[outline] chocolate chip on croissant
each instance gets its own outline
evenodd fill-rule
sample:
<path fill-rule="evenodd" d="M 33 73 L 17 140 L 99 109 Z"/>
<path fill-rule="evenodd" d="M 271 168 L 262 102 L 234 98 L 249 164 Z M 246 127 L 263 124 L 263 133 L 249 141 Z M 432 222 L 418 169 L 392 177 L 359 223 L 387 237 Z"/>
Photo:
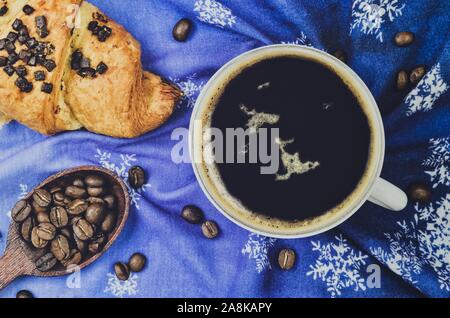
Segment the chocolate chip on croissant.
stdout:
<path fill-rule="evenodd" d="M 0 19 L 0 55 L 2 71 L 0 73 L 0 123 L 13 119 L 43 134 L 50 135 L 64 131 L 84 128 L 93 132 L 115 137 L 132 138 L 157 128 L 168 119 L 181 95 L 179 89 L 167 83 L 157 75 L 143 71 L 141 61 L 141 49 L 139 43 L 121 26 L 101 13 L 99 9 L 86 1 L 78 0 L 18 0 L 8 5 L 8 10 Z"/>

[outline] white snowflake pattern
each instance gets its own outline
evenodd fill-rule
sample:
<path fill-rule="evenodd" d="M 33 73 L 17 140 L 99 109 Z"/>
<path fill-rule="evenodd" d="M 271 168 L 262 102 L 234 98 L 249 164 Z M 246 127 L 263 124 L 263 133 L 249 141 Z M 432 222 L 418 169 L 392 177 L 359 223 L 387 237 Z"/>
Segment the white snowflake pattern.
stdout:
<path fill-rule="evenodd" d="M 449 87 L 447 83 L 443 79 L 441 73 L 441 68 L 438 62 L 421 80 L 418 84 L 408 95 L 405 100 L 408 107 L 405 115 L 410 116 L 419 111 L 427 112 L 433 109 L 433 104 L 437 101 L 439 97 L 447 91 Z"/>
<path fill-rule="evenodd" d="M 119 176 L 124 179 L 129 191 L 130 197 L 132 203 L 136 208 L 136 209 L 140 210 L 140 202 L 142 198 L 143 194 L 151 185 L 147 183 L 143 185 L 140 189 L 132 189 L 128 183 L 128 172 L 129 168 L 136 164 L 137 164 L 138 160 L 135 154 L 120 154 L 120 159 L 119 163 L 115 163 L 112 159 L 112 153 L 107 152 L 97 148 L 97 152 L 95 155 L 101 166 L 114 172 Z"/>
<path fill-rule="evenodd" d="M 219 2 L 215 0 L 196 0 L 194 6 L 194 12 L 198 13 L 197 17 L 199 20 L 216 26 L 222 28 L 227 27 L 225 26 L 232 27 L 236 22 L 236 18 L 230 9 Z"/>
<path fill-rule="evenodd" d="M 248 255 L 248 258 L 255 261 L 256 269 L 257 272 L 260 273 L 267 269 L 271 269 L 271 266 L 268 254 L 269 254 L 269 249 L 275 245 L 276 239 L 253 233 L 250 233 L 247 241 L 242 251 L 242 255 Z"/>
<path fill-rule="evenodd" d="M 419 254 L 418 243 L 417 229 L 419 218 L 415 216 L 413 221 L 408 224 L 406 221 L 396 222 L 400 229 L 392 233 L 383 233 L 389 242 L 389 252 L 379 247 L 377 248 L 371 247 L 370 249 L 373 256 L 386 265 L 395 273 L 401 276 L 413 284 L 416 284 L 415 276 L 421 273 L 425 262 Z"/>
<path fill-rule="evenodd" d="M 119 280 L 115 275 L 111 273 L 107 273 L 107 286 L 104 290 L 104 293 L 110 293 L 116 297 L 122 298 L 125 296 L 132 296 L 138 294 L 138 275 L 131 273 L 129 278 L 125 281 Z"/>
<path fill-rule="evenodd" d="M 301 32 L 299 36 L 293 41 L 282 41 L 281 44 L 285 44 L 300 45 L 312 47 L 312 43 L 311 42 L 305 34 L 304 32 Z"/>
<path fill-rule="evenodd" d="M 424 160 L 422 164 L 426 167 L 433 170 L 426 170 L 425 173 L 429 175 L 434 189 L 440 185 L 446 186 L 450 186 L 450 171 L 449 167 L 450 153 L 450 137 L 445 138 L 434 138 L 430 140 L 431 146 L 430 145 L 431 154 L 428 158 Z"/>
<path fill-rule="evenodd" d="M 320 253 L 314 265 L 310 265 L 311 271 L 307 272 L 307 276 L 312 276 L 314 280 L 320 279 L 327 284 L 327 290 L 331 295 L 331 297 L 336 297 L 341 295 L 343 289 L 352 288 L 356 291 L 366 290 L 365 281 L 361 274 L 362 265 L 365 265 L 368 256 L 356 251 L 349 246 L 346 240 L 341 235 L 335 237 L 336 243 L 331 242 L 323 245 L 320 241 L 315 242 L 311 241 L 313 247 L 312 250 Z"/>
<path fill-rule="evenodd" d="M 383 43 L 383 37 L 382 26 L 386 21 L 393 22 L 397 17 L 402 15 L 402 11 L 406 5 L 397 0 L 354 0 L 352 7 L 352 16 L 353 20 L 351 24 L 350 33 L 351 34 L 353 30 L 358 29 L 363 33 L 367 35 L 375 35 L 376 39 Z"/>
<path fill-rule="evenodd" d="M 174 83 L 180 88 L 183 93 L 183 98 L 182 103 L 178 103 L 177 107 L 181 108 L 181 105 L 186 105 L 187 108 L 193 108 L 195 104 L 197 98 L 204 86 L 204 82 L 196 83 L 196 74 L 193 74 L 184 79 L 174 78 L 169 78 L 170 81 Z"/>
<path fill-rule="evenodd" d="M 28 193 L 28 185 L 26 184 L 19 184 L 19 194 L 17 198 L 19 200 L 23 199 Z M 10 209 L 7 213 L 7 216 L 10 218 L 8 219 L 12 219 L 11 215 L 11 211 Z"/>
<path fill-rule="evenodd" d="M 427 222 L 425 229 L 419 231 L 419 236 L 420 252 L 425 258 L 427 262 L 433 269 L 436 272 L 441 289 L 448 291 L 450 291 L 450 194 L 448 194 L 437 203 L 438 207 L 436 208 L 431 204 L 427 207 L 421 208 L 417 204 L 415 208 L 421 220 L 423 220 Z"/>

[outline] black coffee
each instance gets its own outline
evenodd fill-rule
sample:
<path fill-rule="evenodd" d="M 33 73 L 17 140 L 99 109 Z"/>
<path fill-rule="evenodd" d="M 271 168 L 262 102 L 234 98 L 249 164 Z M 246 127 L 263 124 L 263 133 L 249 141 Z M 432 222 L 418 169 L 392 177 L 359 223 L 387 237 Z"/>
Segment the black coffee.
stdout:
<path fill-rule="evenodd" d="M 285 141 L 280 152 L 287 155 L 295 163 L 309 163 L 305 172 L 288 174 L 288 169 L 281 159 L 278 174 L 261 174 L 261 163 L 218 163 L 217 167 L 223 183 L 230 194 L 237 199 L 248 209 L 256 213 L 288 221 L 303 220 L 317 217 L 337 206 L 350 196 L 364 175 L 368 161 L 371 142 L 371 134 L 368 119 L 357 99 L 341 78 L 328 68 L 315 62 L 294 57 L 276 57 L 264 60 L 244 69 L 227 84 L 215 107 L 211 120 L 211 126 L 218 128 L 225 132 L 226 128 L 247 128 L 252 115 L 264 113 L 278 115 L 278 120 L 275 124 L 266 122 L 260 127 L 267 128 L 279 128 L 281 142 Z M 294 157 L 296 153 L 300 154 L 297 161 Z"/>

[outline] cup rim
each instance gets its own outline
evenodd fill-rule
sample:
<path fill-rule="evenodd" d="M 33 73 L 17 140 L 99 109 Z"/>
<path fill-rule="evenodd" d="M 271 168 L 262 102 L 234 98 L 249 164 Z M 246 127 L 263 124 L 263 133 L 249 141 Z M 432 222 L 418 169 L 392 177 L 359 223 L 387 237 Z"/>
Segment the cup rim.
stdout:
<path fill-rule="evenodd" d="M 269 237 L 284 239 L 292 239 L 310 237 L 327 231 L 338 226 L 344 222 L 358 211 L 361 206 L 367 201 L 370 196 L 371 191 L 375 183 L 380 176 L 383 165 L 385 152 L 385 135 L 383 121 L 377 104 L 370 90 L 361 78 L 347 65 L 337 58 L 326 52 L 312 47 L 293 44 L 273 44 L 256 48 L 245 52 L 235 57 L 222 66 L 209 80 L 203 88 L 197 99 L 191 115 L 189 127 L 189 152 L 192 165 L 196 178 L 203 192 L 219 212 L 231 221 L 242 228 L 254 233 Z M 198 165 L 195 161 L 195 147 L 201 145 L 201 143 L 196 144 L 194 140 L 195 136 L 195 123 L 203 113 L 204 108 L 209 104 L 203 101 L 218 78 L 229 70 L 232 66 L 245 59 L 264 51 L 283 51 L 281 50 L 300 51 L 305 51 L 321 57 L 343 70 L 356 84 L 358 92 L 363 95 L 367 106 L 373 114 L 374 128 L 378 135 L 378 143 L 376 148 L 374 158 L 376 167 L 373 174 L 357 200 L 351 206 L 346 212 L 342 212 L 337 219 L 314 230 L 300 233 L 284 234 L 266 231 L 259 229 L 255 226 L 246 224 L 238 218 L 232 215 L 218 202 L 206 185 L 198 169 Z"/>

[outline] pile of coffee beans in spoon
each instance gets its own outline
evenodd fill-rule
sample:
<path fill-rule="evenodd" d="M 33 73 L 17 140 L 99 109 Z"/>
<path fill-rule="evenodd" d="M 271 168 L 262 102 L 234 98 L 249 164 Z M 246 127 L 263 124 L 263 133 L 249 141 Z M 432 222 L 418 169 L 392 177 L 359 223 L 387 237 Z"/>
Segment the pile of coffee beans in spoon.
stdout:
<path fill-rule="evenodd" d="M 51 270 L 59 263 L 65 268 L 79 264 L 83 261 L 100 252 L 108 241 L 110 235 L 116 227 L 118 214 L 116 210 L 116 199 L 111 187 L 104 178 L 96 174 L 91 174 L 84 176 L 72 176 L 60 179 L 49 185 L 35 190 L 30 200 L 19 200 L 11 211 L 11 215 L 14 221 L 19 224 L 19 231 L 22 239 L 29 243 L 33 248 L 45 251 L 43 255 L 36 263 L 37 269 L 44 272 Z"/>

